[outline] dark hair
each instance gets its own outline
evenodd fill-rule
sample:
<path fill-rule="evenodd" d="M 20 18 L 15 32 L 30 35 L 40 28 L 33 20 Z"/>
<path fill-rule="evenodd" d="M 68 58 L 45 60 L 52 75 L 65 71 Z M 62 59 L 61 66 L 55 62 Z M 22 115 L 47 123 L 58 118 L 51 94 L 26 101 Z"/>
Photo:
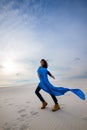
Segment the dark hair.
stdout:
<path fill-rule="evenodd" d="M 41 59 L 40 63 L 41 62 L 43 61 L 44 63 L 43 67 L 46 68 L 48 68 L 48 64 L 46 60 L 45 59 Z"/>

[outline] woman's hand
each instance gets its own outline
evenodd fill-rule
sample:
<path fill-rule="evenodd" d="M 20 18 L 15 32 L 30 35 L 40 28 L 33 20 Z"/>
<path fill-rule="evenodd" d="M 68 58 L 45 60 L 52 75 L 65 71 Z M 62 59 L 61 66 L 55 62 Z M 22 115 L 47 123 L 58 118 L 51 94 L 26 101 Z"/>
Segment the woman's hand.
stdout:
<path fill-rule="evenodd" d="M 51 77 L 54 79 L 56 78 L 52 75 Z"/>

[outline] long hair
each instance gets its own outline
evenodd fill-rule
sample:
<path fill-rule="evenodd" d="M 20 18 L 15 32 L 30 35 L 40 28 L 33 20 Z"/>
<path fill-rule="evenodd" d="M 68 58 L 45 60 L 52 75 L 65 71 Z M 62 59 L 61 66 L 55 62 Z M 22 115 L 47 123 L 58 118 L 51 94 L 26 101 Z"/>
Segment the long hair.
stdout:
<path fill-rule="evenodd" d="M 41 59 L 40 63 L 41 62 L 43 61 L 44 63 L 43 67 L 46 68 L 48 68 L 48 64 L 46 60 L 45 59 Z"/>

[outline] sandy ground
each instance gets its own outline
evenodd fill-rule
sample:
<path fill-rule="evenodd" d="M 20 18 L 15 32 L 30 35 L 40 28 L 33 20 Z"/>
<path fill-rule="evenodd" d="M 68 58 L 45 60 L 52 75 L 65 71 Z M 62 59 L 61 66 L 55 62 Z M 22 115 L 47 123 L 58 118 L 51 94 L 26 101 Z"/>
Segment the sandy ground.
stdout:
<path fill-rule="evenodd" d="M 44 92 L 42 90 L 41 92 L 45 98 L 48 103 L 48 105 L 46 109 L 45 110 L 41 110 L 40 107 L 41 104 L 39 100 L 34 93 L 34 92 L 36 85 L 28 85 L 24 86 L 18 87 L 0 88 L 0 130 L 87 130 L 87 100 L 83 101 L 73 94 L 69 92 L 65 95 L 60 97 L 56 97 L 58 98 L 61 109 L 60 110 L 56 112 L 52 112 L 51 110 L 54 104 L 50 96 Z M 85 91 L 85 92 L 87 96 L 87 88 L 83 86 L 82 90 Z"/>

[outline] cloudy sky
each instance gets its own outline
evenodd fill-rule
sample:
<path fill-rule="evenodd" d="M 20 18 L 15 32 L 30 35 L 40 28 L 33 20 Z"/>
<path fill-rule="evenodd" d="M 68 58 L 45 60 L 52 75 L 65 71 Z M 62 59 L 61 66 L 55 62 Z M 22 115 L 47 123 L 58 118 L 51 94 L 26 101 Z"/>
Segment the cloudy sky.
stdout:
<path fill-rule="evenodd" d="M 46 58 L 44 59 L 48 60 L 49 66 L 50 71 L 59 79 L 72 79 L 76 80 L 78 79 L 82 80 L 87 78 L 87 1 L 85 0 L 0 0 L 0 86 L 6 86 L 22 84 L 34 82 L 38 81 L 36 72 L 39 65 L 39 62 L 41 58 Z"/>

